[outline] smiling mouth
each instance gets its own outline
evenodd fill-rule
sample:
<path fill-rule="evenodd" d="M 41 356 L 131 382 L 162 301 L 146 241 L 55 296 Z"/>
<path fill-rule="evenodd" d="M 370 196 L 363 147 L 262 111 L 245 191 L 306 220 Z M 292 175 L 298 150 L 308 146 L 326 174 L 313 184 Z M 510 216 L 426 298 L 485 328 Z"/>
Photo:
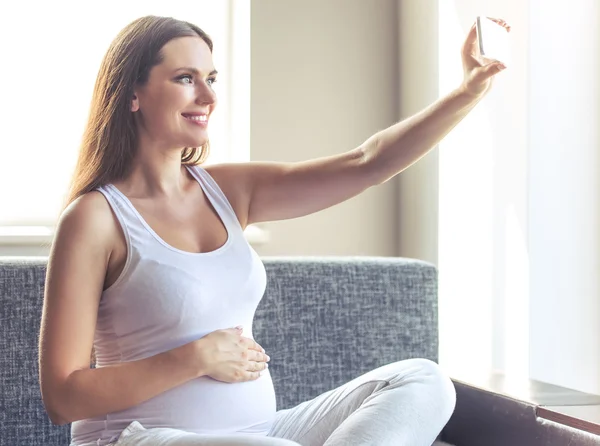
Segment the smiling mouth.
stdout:
<path fill-rule="evenodd" d="M 184 118 L 193 122 L 200 123 L 207 123 L 208 121 L 208 116 L 206 115 L 197 115 L 185 114 L 181 114 Z"/>

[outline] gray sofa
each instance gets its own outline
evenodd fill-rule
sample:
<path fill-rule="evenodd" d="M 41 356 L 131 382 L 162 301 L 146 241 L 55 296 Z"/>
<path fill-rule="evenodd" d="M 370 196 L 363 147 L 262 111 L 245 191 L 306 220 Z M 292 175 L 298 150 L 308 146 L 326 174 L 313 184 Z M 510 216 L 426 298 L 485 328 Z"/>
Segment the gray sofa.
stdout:
<path fill-rule="evenodd" d="M 434 266 L 421 261 L 399 258 L 356 257 L 357 258 L 263 258 L 267 271 L 268 282 L 266 293 L 256 313 L 254 336 L 271 356 L 270 366 L 276 391 L 278 408 L 287 408 L 342 384 L 369 370 L 393 361 L 416 357 L 426 358 L 437 362 L 438 342 L 437 297 L 437 272 Z M 70 440 L 69 425 L 61 426 L 53 425 L 46 414 L 40 394 L 38 379 L 38 342 L 47 258 L 37 257 L 0 257 L 0 446 L 30 445 L 67 446 Z"/>

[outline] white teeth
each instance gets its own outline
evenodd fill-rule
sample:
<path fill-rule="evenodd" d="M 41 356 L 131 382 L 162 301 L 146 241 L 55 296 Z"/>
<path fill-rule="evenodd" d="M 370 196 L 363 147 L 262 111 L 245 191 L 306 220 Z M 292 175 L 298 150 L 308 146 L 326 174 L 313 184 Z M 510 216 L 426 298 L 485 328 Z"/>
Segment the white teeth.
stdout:
<path fill-rule="evenodd" d="M 207 115 L 193 116 L 191 116 L 187 115 L 186 118 L 191 120 L 200 121 L 204 122 L 207 121 Z"/>

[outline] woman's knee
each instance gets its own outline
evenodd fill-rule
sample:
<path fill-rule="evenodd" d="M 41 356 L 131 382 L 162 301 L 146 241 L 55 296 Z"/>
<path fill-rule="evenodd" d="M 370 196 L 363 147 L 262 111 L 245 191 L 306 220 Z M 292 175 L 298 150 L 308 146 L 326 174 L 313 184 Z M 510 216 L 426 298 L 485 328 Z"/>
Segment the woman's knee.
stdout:
<path fill-rule="evenodd" d="M 419 374 L 423 379 L 424 383 L 430 387 L 435 398 L 439 398 L 440 408 L 447 417 L 449 419 L 455 408 L 456 404 L 456 391 L 453 382 L 447 373 L 435 362 L 424 358 L 416 358 L 412 360 L 417 368 Z"/>
<path fill-rule="evenodd" d="M 445 416 L 449 419 L 455 408 L 456 402 L 456 391 L 453 383 L 448 374 L 436 363 L 430 360 L 422 358 L 414 358 L 393 363 L 388 365 L 401 384 L 405 384 L 409 381 L 418 381 L 420 385 L 426 386 L 428 390 L 426 393 L 430 398 L 435 399 L 435 406 L 437 410 L 441 410 L 441 415 Z"/>

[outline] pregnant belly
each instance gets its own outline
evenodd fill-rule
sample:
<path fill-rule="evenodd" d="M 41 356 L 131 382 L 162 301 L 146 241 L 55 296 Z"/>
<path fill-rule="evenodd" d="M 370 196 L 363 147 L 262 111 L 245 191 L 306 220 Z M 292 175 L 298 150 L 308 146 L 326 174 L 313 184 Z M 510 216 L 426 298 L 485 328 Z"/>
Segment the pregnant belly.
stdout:
<path fill-rule="evenodd" d="M 161 427 L 169 427 L 197 433 L 213 434 L 237 432 L 252 433 L 267 433 L 273 421 L 276 410 L 275 392 L 269 371 L 265 370 L 258 380 L 239 383 L 225 383 L 206 377 L 197 378 L 161 394 L 135 407 L 108 416 L 108 424 L 116 423 L 120 426 L 125 422 L 137 420 L 146 428 Z"/>

